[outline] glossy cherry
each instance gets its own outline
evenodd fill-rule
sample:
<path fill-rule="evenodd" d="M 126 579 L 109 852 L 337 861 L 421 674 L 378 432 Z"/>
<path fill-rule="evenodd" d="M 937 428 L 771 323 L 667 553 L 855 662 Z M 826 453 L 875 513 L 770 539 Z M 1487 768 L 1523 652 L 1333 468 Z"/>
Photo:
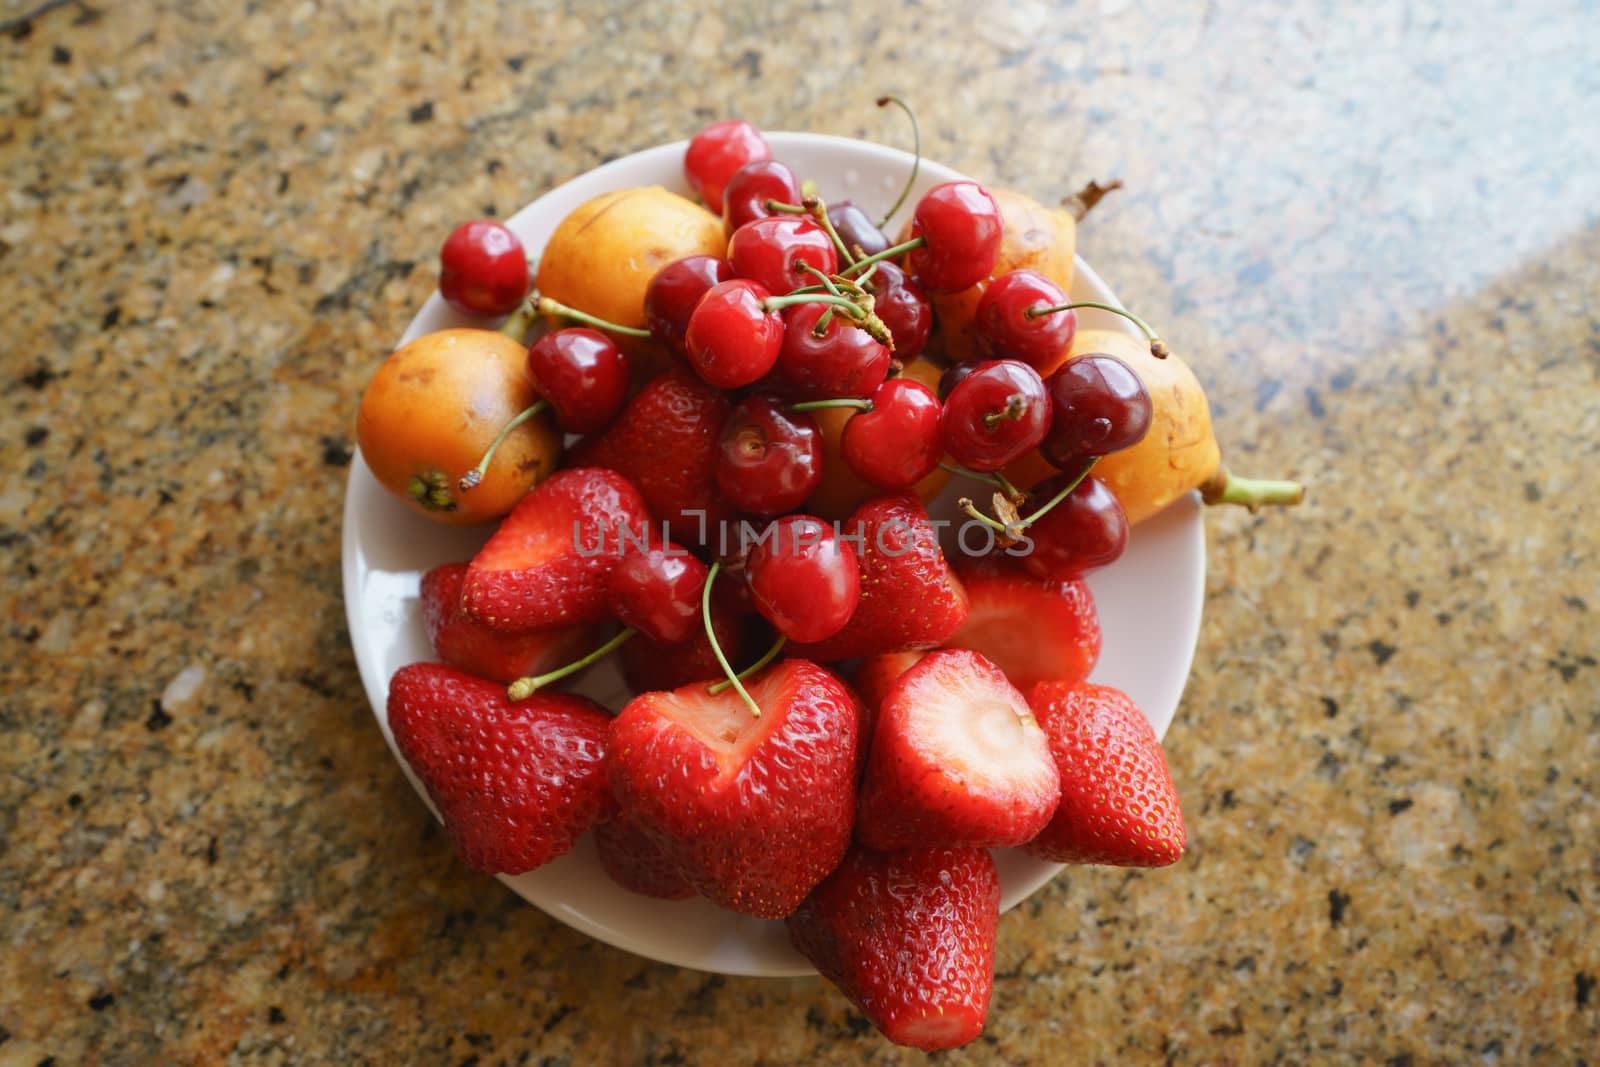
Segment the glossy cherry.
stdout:
<path fill-rule="evenodd" d="M 841 436 L 841 453 L 847 465 L 862 479 L 887 492 L 907 490 L 936 469 L 945 451 L 941 442 L 941 406 L 933 391 L 911 378 L 890 378 L 871 396 L 871 409 L 857 413 L 847 421 Z"/>
<path fill-rule="evenodd" d="M 587 328 L 564 328 L 544 335 L 531 346 L 527 358 L 527 371 L 537 394 L 548 400 L 561 429 L 570 433 L 587 433 L 601 429 L 616 415 L 624 403 L 629 383 L 628 360 L 614 341 L 599 331 Z"/>
<path fill-rule="evenodd" d="M 439 289 L 445 301 L 458 311 L 479 316 L 505 315 L 516 309 L 531 289 L 525 250 L 517 236 L 505 226 L 492 220 L 475 220 L 461 225 L 451 232 L 441 249 Z"/>
<path fill-rule="evenodd" d="M 1085 477 L 1067 496 L 1026 528 L 1026 536 L 1033 544 L 1019 558 L 1022 565 L 1032 576 L 1043 579 L 1067 579 L 1115 561 L 1122 555 L 1128 541 L 1129 525 L 1121 504 L 1103 483 L 1092 477 Z M 1030 501 L 1038 505 L 1046 503 L 1069 484 L 1075 475 L 1061 474 L 1046 480 L 1029 492 Z"/>
<path fill-rule="evenodd" d="M 736 279 L 717 284 L 705 293 L 691 314 L 686 333 L 686 352 L 688 360 L 702 379 L 717 388 L 731 389 L 750 384 L 769 372 L 776 361 L 783 341 L 784 329 L 780 312 L 766 310 L 763 301 L 771 294 L 755 281 Z"/>
<path fill-rule="evenodd" d="M 1142 440 L 1151 425 L 1152 400 L 1142 380 L 1128 364 L 1114 356 L 1096 353 L 1079 356 L 1068 361 L 1045 382 L 1051 401 L 1051 425 L 1038 449 L 1045 460 L 1065 471 L 1076 472 L 1087 459 L 1126 449 Z"/>
<path fill-rule="evenodd" d="M 871 337 L 866 331 L 851 324 L 848 316 L 835 309 L 819 338 L 816 328 L 829 306 L 810 302 L 785 309 L 785 334 L 779 357 L 767 384 L 776 392 L 796 401 L 817 400 L 838 397 L 868 397 L 882 384 L 890 369 L 891 355 L 888 348 Z"/>
<path fill-rule="evenodd" d="M 838 271 L 837 253 L 825 230 L 808 216 L 776 215 L 746 223 L 734 232 L 729 242 L 728 259 L 737 276 L 755 281 L 775 295 L 785 295 L 798 288 L 814 284 L 815 278 L 796 267 L 801 260 L 827 275 Z"/>
<path fill-rule="evenodd" d="M 792 170 L 784 163 L 770 159 L 762 159 L 746 164 L 729 179 L 723 194 L 723 213 L 726 229 L 730 234 L 745 223 L 776 214 L 767 207 L 768 200 L 799 206 L 802 198 L 799 181 Z"/>
<path fill-rule="evenodd" d="M 766 517 L 795 509 L 813 494 L 823 475 L 822 438 L 814 418 L 807 413 L 789 411 L 783 402 L 771 396 L 753 395 L 741 400 L 733 409 L 721 431 L 715 473 L 717 485 L 727 499 L 742 511 Z"/>
<path fill-rule="evenodd" d="M 1017 360 L 998 360 L 980 364 L 952 389 L 944 405 L 940 431 L 944 447 L 958 463 L 973 470 L 986 472 L 1000 469 L 1039 444 L 1050 424 L 1050 401 L 1042 380 L 1033 368 Z"/>
<path fill-rule="evenodd" d="M 890 247 L 889 239 L 865 211 L 848 199 L 828 206 L 830 220 L 845 246 L 854 255 L 857 249 L 865 256 L 874 255 Z"/>
<path fill-rule="evenodd" d="M 750 588 L 760 613 L 791 641 L 812 642 L 825 639 L 842 629 L 853 614 L 861 593 L 857 557 L 851 545 L 837 536 L 831 524 L 812 516 L 797 513 L 776 520 L 748 554 L 746 567 Z"/>
<path fill-rule="evenodd" d="M 938 396 L 941 402 L 948 400 L 950 394 L 956 386 L 980 366 L 985 361 L 969 360 L 948 365 L 942 372 L 938 387 Z"/>
<path fill-rule="evenodd" d="M 645 294 L 646 323 L 654 340 L 677 355 L 684 355 L 686 350 L 685 339 L 689 318 L 700 299 L 712 286 L 735 277 L 731 266 L 721 258 L 696 254 L 665 264 L 653 277 Z"/>
<path fill-rule="evenodd" d="M 866 285 L 873 292 L 875 312 L 888 328 L 894 340 L 894 356 L 904 364 L 916 359 L 925 349 L 933 324 L 933 313 L 930 301 L 900 267 L 887 261 L 880 261 Z"/>
<path fill-rule="evenodd" d="M 730 119 L 713 123 L 700 131 L 690 142 L 685 154 L 684 173 L 691 188 L 701 197 L 712 212 L 720 215 L 723 210 L 723 195 L 726 184 L 739 169 L 752 161 L 771 158 L 770 148 L 758 129 L 744 120 Z"/>
<path fill-rule="evenodd" d="M 1057 365 L 1072 342 L 1077 329 L 1077 316 L 1074 310 L 1063 310 L 1029 317 L 1029 309 L 1045 309 L 1067 303 L 1067 295 L 1053 280 L 1037 272 L 1023 269 L 1004 273 L 986 286 L 975 313 L 974 336 L 979 351 L 988 359 L 1014 358 L 1046 371 Z"/>
<path fill-rule="evenodd" d="M 989 276 L 998 258 L 1003 228 L 1000 210 L 994 199 L 982 186 L 970 181 L 959 180 L 937 184 L 920 200 L 915 210 L 912 226 L 913 238 L 921 237 L 925 244 L 908 252 L 907 263 L 910 271 L 927 292 L 935 294 L 954 293 L 969 287 Z"/>
<path fill-rule="evenodd" d="M 631 544 L 608 578 L 608 597 L 611 611 L 620 622 L 641 632 L 654 641 L 673 644 L 689 640 L 699 632 L 702 593 L 707 574 L 707 567 L 684 549 L 670 542 L 641 549 Z"/>

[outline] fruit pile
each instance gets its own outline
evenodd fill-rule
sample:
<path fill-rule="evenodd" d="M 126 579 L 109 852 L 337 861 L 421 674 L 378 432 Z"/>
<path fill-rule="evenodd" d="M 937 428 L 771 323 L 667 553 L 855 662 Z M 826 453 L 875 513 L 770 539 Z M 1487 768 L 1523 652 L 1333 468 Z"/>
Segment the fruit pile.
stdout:
<path fill-rule="evenodd" d="M 455 308 L 505 325 L 435 331 L 389 355 L 363 397 L 357 425 L 361 454 L 381 483 L 421 514 L 446 523 L 500 523 L 476 556 L 424 574 L 420 601 L 437 662 L 406 665 L 390 681 L 387 716 L 399 749 L 431 796 L 464 862 L 478 871 L 518 874 L 552 861 L 592 829 L 604 871 L 629 891 L 672 900 L 698 895 L 740 914 L 787 922 L 792 943 L 893 1041 L 933 1050 L 976 1038 L 990 1002 L 1000 886 L 988 849 L 1018 847 L 1052 862 L 1163 866 L 1182 856 L 1186 833 L 1173 784 L 1151 724 L 1122 692 L 1087 681 L 1101 644 L 1085 572 L 1118 559 L 1135 524 L 1196 487 L 1206 499 L 1255 505 L 1298 500 L 1298 485 L 1235 479 L 1221 466 L 1204 396 L 1192 374 L 1141 319 L 1114 307 L 1143 334 L 1079 330 L 1071 290 L 1076 216 L 962 179 L 932 186 L 895 240 L 854 203 L 823 203 L 747 122 L 710 125 L 688 144 L 684 176 L 705 207 L 656 187 L 612 192 L 580 206 L 554 230 L 531 279 L 528 254 L 511 230 L 484 220 L 460 226 L 443 245 L 440 292 Z M 615 713 L 560 688 L 614 651 L 635 697 Z M 984 488 L 988 507 L 960 499 L 961 528 L 943 543 L 924 505 L 954 477 Z"/>

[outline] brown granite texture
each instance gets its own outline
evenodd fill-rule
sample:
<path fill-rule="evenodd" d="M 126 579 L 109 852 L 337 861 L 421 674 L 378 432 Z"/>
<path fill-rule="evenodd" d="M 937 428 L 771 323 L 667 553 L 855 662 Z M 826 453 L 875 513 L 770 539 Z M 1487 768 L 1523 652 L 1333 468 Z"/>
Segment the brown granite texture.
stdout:
<path fill-rule="evenodd" d="M 1048 198 L 1094 175 L 1128 183 L 1082 229 L 1081 251 L 1193 361 L 1213 397 L 1224 447 L 1238 469 L 1303 477 L 1314 488 L 1299 513 L 1212 513 L 1207 611 L 1196 667 L 1167 747 L 1189 817 L 1193 851 L 1176 870 L 1071 872 L 1002 922 L 993 1020 L 957 1063 L 1594 1062 L 1600 1043 L 1600 665 L 1600 80 L 1594 3 L 1018 3 L 976 16 L 964 5 L 631 5 L 144 2 L 58 5 L 28 22 L 25 1 L 3 0 L 0 42 L 0 272 L 7 285 L 0 436 L 3 641 L 0 686 L 0 1064 L 270 1063 L 909 1063 L 820 981 L 727 979 L 651 964 L 578 935 L 460 866 L 387 752 L 362 695 L 344 630 L 337 540 L 355 402 L 368 375 L 433 285 L 436 246 L 454 220 L 509 211 L 600 160 L 687 134 L 714 116 L 905 142 L 903 126 L 870 99 L 895 87 L 919 106 L 931 156 Z"/>

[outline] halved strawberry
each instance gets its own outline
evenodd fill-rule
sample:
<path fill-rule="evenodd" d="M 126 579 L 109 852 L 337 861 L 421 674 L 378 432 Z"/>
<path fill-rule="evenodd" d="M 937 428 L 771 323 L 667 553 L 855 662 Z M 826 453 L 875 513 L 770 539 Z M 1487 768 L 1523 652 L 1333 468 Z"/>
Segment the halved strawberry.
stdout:
<path fill-rule="evenodd" d="M 790 658 L 754 675 L 746 684 L 762 713 L 755 718 L 732 688 L 712 697 L 700 682 L 671 692 L 648 692 L 628 704 L 611 724 L 608 777 L 623 814 L 634 821 L 699 893 L 727 909 L 764 918 L 783 918 L 845 855 L 855 811 L 855 767 L 859 711 L 854 696 L 838 678 L 814 663 Z"/>
<path fill-rule="evenodd" d="M 635 541 L 645 535 L 650 516 L 637 488 L 615 471 L 592 467 L 562 469 L 543 481 L 517 504 L 469 565 L 463 588 L 463 608 L 469 615 L 500 632 L 516 632 L 609 619 L 606 579 L 621 559 L 625 529 Z"/>
<path fill-rule="evenodd" d="M 787 921 L 791 942 L 868 1017 L 890 1041 L 928 1051 L 952 1048 L 971 1042 L 982 1030 L 991 998 L 1001 885 L 990 855 L 976 848 L 930 848 L 883 854 L 857 846 Z"/>
<path fill-rule="evenodd" d="M 632 820 L 622 815 L 596 825 L 595 838 L 600 862 L 607 874 L 619 885 L 633 892 L 662 899 L 677 900 L 693 897 L 694 889 L 670 860 Z"/>
<path fill-rule="evenodd" d="M 461 592 L 468 564 L 444 564 L 425 573 L 421 581 L 420 594 L 423 617 L 432 648 L 442 661 L 480 677 L 509 684 L 519 678 L 540 674 L 584 656 L 602 641 L 603 628 L 593 625 L 577 625 L 514 634 L 498 632 L 461 611 Z"/>
<path fill-rule="evenodd" d="M 883 850 L 941 846 L 1008 847 L 1028 842 L 1048 823 L 1060 797 L 1060 779 L 1046 739 L 1024 699 L 994 664 L 975 652 L 943 649 L 929 654 L 901 676 L 881 703 L 862 788 L 856 834 L 865 845 Z"/>
<path fill-rule="evenodd" d="M 792 646 L 793 654 L 823 662 L 887 652 L 936 648 L 961 626 L 967 615 L 967 595 L 940 550 L 935 529 L 920 501 L 910 494 L 874 498 L 858 507 L 841 529 L 841 537 L 851 539 L 860 566 L 860 596 L 854 615 L 841 631 L 820 643 Z"/>
<path fill-rule="evenodd" d="M 600 818 L 607 799 L 603 761 L 608 717 L 594 702 L 568 694 L 540 692 L 521 702 L 511 704 L 502 685 L 479 679 L 447 665 L 427 663 L 402 667 L 391 680 L 387 704 L 388 723 L 400 751 L 432 799 L 465 865 L 482 872 L 513 874 L 529 871 L 569 851 L 578 838 Z"/>
<path fill-rule="evenodd" d="M 1062 779 L 1061 803 L 1047 826 L 1026 848 L 1032 855 L 1056 862 L 1156 868 L 1177 862 L 1186 848 L 1186 832 L 1177 794 L 1158 737 L 1144 713 L 1119 689 L 1086 683 L 1045 682 L 1029 690 L 1030 703 L 1047 738 Z"/>
<path fill-rule="evenodd" d="M 1080 681 L 1088 676 L 1098 658 L 1102 638 L 1092 595 L 1085 583 L 1077 579 L 1040 581 L 1020 571 L 958 569 L 960 574 L 968 595 L 969 609 L 965 623 L 946 641 L 946 647 L 976 650 L 1000 667 L 1012 684 L 1024 691 L 1043 680 Z"/>

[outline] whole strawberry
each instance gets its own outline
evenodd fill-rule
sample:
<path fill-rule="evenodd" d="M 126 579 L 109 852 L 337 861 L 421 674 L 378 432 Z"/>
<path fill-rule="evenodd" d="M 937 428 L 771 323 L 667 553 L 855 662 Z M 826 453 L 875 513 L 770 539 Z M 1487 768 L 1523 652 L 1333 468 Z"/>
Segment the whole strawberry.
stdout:
<path fill-rule="evenodd" d="M 968 595 L 969 609 L 965 623 L 946 641 L 947 647 L 972 649 L 984 655 L 1002 669 L 1012 684 L 1025 691 L 1037 683 L 1050 680 L 1078 681 L 1087 677 L 1097 661 L 1101 645 L 1101 633 L 1093 597 L 1085 583 L 1077 579 L 1037 579 L 1019 569 L 986 563 L 957 568 Z"/>
<path fill-rule="evenodd" d="M 578 838 L 600 818 L 607 797 L 603 760 L 608 719 L 598 706 L 582 697 L 542 692 L 512 705 L 501 685 L 475 678 L 447 665 L 426 663 L 404 666 L 392 677 L 387 704 L 388 723 L 402 755 L 426 789 L 464 863 L 486 873 L 516 874 L 529 871 L 569 851 Z"/>
<path fill-rule="evenodd" d="M 1178 799 L 1159 740 L 1145 715 L 1125 694 L 1114 688 L 1086 683 L 1045 682 L 1032 688 L 1028 698 L 1060 771 L 1063 797 L 1053 818 L 1026 850 L 1049 861 L 1157 868 L 1177 862 L 1186 848 L 1186 832 Z"/>
<path fill-rule="evenodd" d="M 929 1051 L 952 1048 L 971 1042 L 982 1030 L 991 998 L 1000 889 L 996 868 L 987 852 L 970 848 L 933 848 L 881 854 L 858 846 L 786 921 L 792 944 L 850 999 L 890 1041 Z"/>
<path fill-rule="evenodd" d="M 620 815 L 595 826 L 595 842 L 602 867 L 617 884 L 633 892 L 662 899 L 677 900 L 693 897 L 694 889 L 670 860 L 634 822 L 625 816 Z"/>
<path fill-rule="evenodd" d="M 537 675 L 582 657 L 600 643 L 603 631 L 595 625 L 568 626 L 521 633 L 501 633 L 467 615 L 461 608 L 461 593 L 468 565 L 462 563 L 437 566 L 423 575 L 419 590 L 424 623 L 433 649 L 441 660 L 476 676 L 508 684 L 521 677 Z"/>

